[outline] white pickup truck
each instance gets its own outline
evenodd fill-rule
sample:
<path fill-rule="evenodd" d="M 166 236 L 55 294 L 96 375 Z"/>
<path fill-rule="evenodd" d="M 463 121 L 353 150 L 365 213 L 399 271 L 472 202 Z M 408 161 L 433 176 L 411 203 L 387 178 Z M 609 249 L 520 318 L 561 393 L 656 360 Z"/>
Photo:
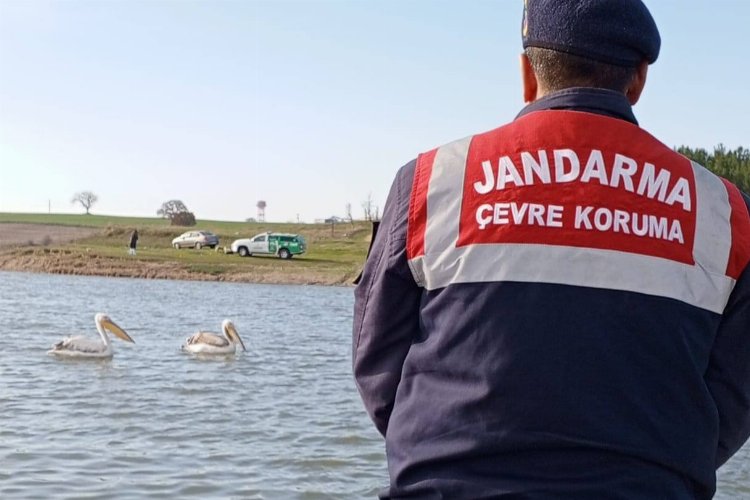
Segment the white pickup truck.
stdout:
<path fill-rule="evenodd" d="M 280 258 L 285 259 L 290 259 L 294 255 L 303 254 L 306 250 L 305 240 L 301 235 L 281 233 L 265 232 L 250 238 L 246 238 L 235 240 L 231 245 L 231 252 L 236 253 L 243 257 L 259 254 L 272 255 L 276 255 Z"/>

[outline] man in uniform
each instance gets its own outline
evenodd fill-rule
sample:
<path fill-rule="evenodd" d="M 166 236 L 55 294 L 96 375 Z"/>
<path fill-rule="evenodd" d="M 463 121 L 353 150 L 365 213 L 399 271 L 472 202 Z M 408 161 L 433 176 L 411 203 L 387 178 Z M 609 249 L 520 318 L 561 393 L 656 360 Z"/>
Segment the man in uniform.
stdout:
<path fill-rule="evenodd" d="M 526 106 L 510 124 L 426 152 L 399 170 L 355 295 L 353 362 L 355 378 L 368 413 L 385 438 L 390 482 L 385 498 L 483 498 L 662 499 L 709 498 L 715 493 L 715 471 L 741 447 L 750 433 L 750 200 L 733 185 L 671 150 L 639 127 L 632 110 L 644 87 L 648 68 L 657 58 L 661 40 L 655 22 L 640 0 L 528 0 L 524 11 L 521 68 Z"/>

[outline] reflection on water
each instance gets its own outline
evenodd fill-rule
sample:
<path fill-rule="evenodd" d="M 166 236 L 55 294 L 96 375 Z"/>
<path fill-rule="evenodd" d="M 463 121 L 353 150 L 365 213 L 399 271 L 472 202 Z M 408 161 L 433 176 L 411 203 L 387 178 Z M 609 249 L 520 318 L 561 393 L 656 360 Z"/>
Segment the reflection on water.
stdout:
<path fill-rule="evenodd" d="M 113 279 L 0 272 L 0 430 L 0 498 L 84 498 L 91 499 L 194 498 L 341 499 L 372 498 L 387 481 L 382 442 L 362 409 L 350 370 L 351 290 L 342 288 Z M 135 339 L 135 346 L 113 338 L 114 357 L 110 360 L 55 359 L 45 351 L 67 334 L 97 335 L 92 318 L 96 312 L 106 312 Z M 232 356 L 197 356 L 180 351 L 180 345 L 188 335 L 200 329 L 218 331 L 223 318 L 232 318 L 249 351 Z M 750 495 L 750 472 L 746 463 L 747 447 L 720 471 L 720 499 Z"/>

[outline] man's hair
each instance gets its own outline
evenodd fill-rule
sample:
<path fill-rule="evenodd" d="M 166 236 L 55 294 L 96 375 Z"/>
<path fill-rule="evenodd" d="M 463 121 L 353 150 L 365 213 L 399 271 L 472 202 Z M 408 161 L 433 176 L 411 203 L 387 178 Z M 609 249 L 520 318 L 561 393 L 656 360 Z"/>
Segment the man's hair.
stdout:
<path fill-rule="evenodd" d="M 526 54 L 541 86 L 550 92 L 557 91 L 572 87 L 592 87 L 608 89 L 620 92 L 624 92 L 636 74 L 636 68 L 613 65 L 559 51 L 532 46 L 525 49 Z"/>

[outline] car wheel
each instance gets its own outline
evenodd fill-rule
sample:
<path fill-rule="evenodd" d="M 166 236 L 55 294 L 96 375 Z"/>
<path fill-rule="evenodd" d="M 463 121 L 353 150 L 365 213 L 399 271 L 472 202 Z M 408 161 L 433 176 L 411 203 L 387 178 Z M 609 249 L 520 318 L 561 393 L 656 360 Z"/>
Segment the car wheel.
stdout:
<path fill-rule="evenodd" d="M 243 246 L 238 249 L 238 253 L 241 257 L 245 257 L 249 255 L 247 248 Z"/>
<path fill-rule="evenodd" d="M 284 248 L 283 248 L 279 250 L 278 255 L 281 259 L 289 259 L 293 256 L 292 255 L 288 249 Z"/>
<path fill-rule="evenodd" d="M 195 243 L 195 248 L 196 250 L 200 250 L 202 248 L 202 244 L 198 242 Z"/>
<path fill-rule="evenodd" d="M 212 249 L 215 249 L 217 245 L 210 245 L 208 246 Z"/>
<path fill-rule="evenodd" d="M 175 243 L 174 246 L 175 249 L 178 250 L 181 248 L 179 243 Z"/>

